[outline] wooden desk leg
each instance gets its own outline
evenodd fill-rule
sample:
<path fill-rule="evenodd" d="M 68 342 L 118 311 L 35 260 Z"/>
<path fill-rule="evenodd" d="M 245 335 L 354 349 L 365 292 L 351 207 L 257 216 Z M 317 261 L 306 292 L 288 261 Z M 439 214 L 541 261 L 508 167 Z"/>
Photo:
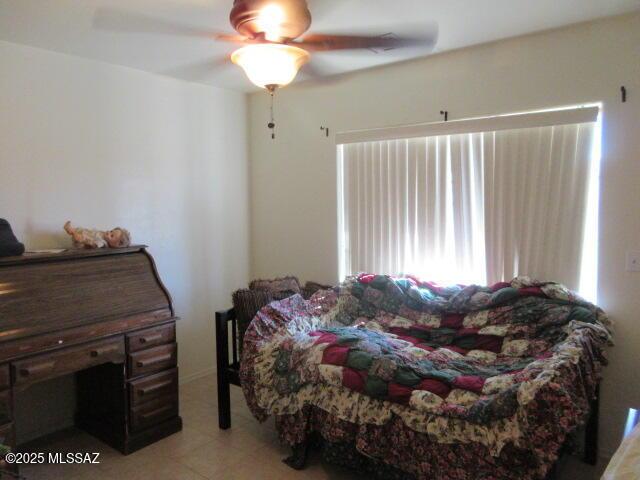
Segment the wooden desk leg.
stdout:
<path fill-rule="evenodd" d="M 600 388 L 598 384 L 596 388 L 595 397 L 591 406 L 591 413 L 585 429 L 585 441 L 584 462 L 594 466 L 597 464 L 598 456 L 598 439 L 599 417 L 599 406 Z"/>
<path fill-rule="evenodd" d="M 228 320 L 226 312 L 216 312 L 216 345 L 217 367 L 217 383 L 218 405 L 219 428 L 225 430 L 230 428 L 231 424 L 230 399 L 230 385 L 228 375 L 229 362 L 228 351 Z"/>

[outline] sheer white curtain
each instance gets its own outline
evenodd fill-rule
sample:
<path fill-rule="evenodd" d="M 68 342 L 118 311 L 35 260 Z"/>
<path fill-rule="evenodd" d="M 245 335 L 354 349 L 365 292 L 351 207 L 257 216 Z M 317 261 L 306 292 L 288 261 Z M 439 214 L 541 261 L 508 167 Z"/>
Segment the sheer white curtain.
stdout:
<path fill-rule="evenodd" d="M 523 275 L 559 281 L 578 289 L 587 208 L 595 121 L 575 123 L 575 119 L 585 119 L 584 111 L 573 117 L 533 114 L 529 116 L 499 117 L 490 131 L 486 120 L 460 122 L 454 125 L 438 124 L 425 130 L 445 133 L 398 139 L 387 139 L 396 132 L 378 134 L 385 140 L 371 141 L 372 132 L 345 135 L 338 149 L 339 235 L 341 276 L 364 271 L 390 274 L 409 273 L 444 283 L 488 283 Z M 511 122 L 521 128 L 506 129 Z"/>

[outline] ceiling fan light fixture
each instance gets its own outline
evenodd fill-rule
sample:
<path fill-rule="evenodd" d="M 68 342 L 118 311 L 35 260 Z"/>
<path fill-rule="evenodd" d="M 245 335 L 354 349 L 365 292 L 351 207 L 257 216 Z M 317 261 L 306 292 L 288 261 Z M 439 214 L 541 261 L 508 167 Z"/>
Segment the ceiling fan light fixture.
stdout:
<path fill-rule="evenodd" d="M 298 71 L 309 59 L 309 53 L 305 50 L 298 47 L 282 44 L 266 43 L 245 46 L 235 51 L 231 56 L 232 62 L 242 68 L 251 82 L 262 88 L 269 86 L 283 87 L 292 82 L 296 76 Z"/>
<path fill-rule="evenodd" d="M 269 4 L 262 9 L 255 22 L 259 32 L 264 32 L 264 36 L 267 40 L 275 42 L 279 40 L 282 36 L 282 24 L 286 21 L 285 13 L 281 6 L 276 4 Z"/>

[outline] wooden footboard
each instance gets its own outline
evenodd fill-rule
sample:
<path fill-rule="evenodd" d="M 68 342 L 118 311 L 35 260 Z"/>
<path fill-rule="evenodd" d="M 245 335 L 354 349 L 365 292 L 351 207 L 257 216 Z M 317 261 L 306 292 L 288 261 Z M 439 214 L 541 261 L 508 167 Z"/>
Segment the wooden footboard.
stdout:
<path fill-rule="evenodd" d="M 238 335 L 237 319 L 235 310 L 233 309 L 215 312 L 215 325 L 217 365 L 217 388 L 218 400 L 219 428 L 224 430 L 230 428 L 231 424 L 230 399 L 230 384 L 240 386 L 239 371 L 240 364 L 239 360 Z M 231 343 L 231 349 L 228 347 Z"/>

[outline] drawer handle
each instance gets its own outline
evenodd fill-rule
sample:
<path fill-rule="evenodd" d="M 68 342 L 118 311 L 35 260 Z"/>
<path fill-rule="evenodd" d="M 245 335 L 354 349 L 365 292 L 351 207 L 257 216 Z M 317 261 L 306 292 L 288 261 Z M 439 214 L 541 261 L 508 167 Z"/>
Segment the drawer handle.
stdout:
<path fill-rule="evenodd" d="M 139 339 L 139 343 L 143 344 L 152 342 L 160 340 L 163 338 L 161 333 L 156 333 L 156 334 L 145 336 L 140 337 Z"/>
<path fill-rule="evenodd" d="M 155 417 L 167 411 L 173 410 L 174 406 L 173 404 L 170 404 L 156 409 L 150 412 L 145 413 L 141 413 L 141 418 L 144 420 Z"/>
<path fill-rule="evenodd" d="M 39 364 L 21 368 L 19 372 L 23 377 L 27 377 L 36 374 L 48 371 L 54 367 L 55 363 L 54 361 L 50 361 L 43 363 Z"/>
<path fill-rule="evenodd" d="M 117 351 L 118 347 L 113 345 L 112 346 L 108 346 L 91 350 L 90 355 L 95 358 L 112 352 Z"/>
<path fill-rule="evenodd" d="M 162 389 L 168 386 L 172 386 L 174 382 L 172 380 L 168 380 L 163 382 L 150 386 L 146 388 L 142 388 L 137 392 L 141 396 L 148 395 L 148 394 Z"/>
<path fill-rule="evenodd" d="M 173 355 L 170 353 L 167 354 L 155 357 L 145 360 L 141 360 L 137 361 L 136 365 L 139 367 L 143 367 L 157 364 L 172 359 Z"/>

